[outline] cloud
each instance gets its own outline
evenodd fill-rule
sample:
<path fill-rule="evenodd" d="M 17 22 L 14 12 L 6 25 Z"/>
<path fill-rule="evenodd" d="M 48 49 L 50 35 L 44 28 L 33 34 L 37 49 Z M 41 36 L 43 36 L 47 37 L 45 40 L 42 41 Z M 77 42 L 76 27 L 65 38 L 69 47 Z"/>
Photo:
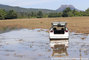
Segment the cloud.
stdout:
<path fill-rule="evenodd" d="M 9 1 L 5 0 L 1 0 L 3 1 L 0 1 L 1 4 L 11 5 L 16 6 L 23 6 L 21 7 L 26 6 L 37 5 L 38 4 L 49 3 L 57 0 L 7 0 Z"/>
<path fill-rule="evenodd" d="M 21 6 L 28 6 L 41 4 L 46 3 L 48 3 L 56 0 L 29 0 L 31 1 L 26 0 L 28 1 L 24 1 L 20 2 L 20 0 L 18 4 L 17 2 L 16 5 Z"/>

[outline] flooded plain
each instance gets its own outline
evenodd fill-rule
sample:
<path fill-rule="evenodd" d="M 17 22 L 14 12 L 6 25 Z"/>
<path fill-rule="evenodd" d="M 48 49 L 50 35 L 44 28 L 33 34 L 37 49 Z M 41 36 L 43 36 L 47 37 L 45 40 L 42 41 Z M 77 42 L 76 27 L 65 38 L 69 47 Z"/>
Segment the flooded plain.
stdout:
<path fill-rule="evenodd" d="M 87 34 L 80 34 L 72 32 L 70 34 L 69 42 L 68 46 L 69 45 L 67 49 L 65 46 L 61 45 L 55 46 L 55 49 L 51 49 L 50 47 L 50 43 L 49 36 L 48 32 L 46 32 L 47 30 L 45 29 L 41 30 L 43 29 L 38 29 L 30 30 L 26 29 L 23 29 L 19 30 L 15 30 L 8 32 L 0 34 L 0 60 L 88 60 L 89 58 L 89 35 Z"/>

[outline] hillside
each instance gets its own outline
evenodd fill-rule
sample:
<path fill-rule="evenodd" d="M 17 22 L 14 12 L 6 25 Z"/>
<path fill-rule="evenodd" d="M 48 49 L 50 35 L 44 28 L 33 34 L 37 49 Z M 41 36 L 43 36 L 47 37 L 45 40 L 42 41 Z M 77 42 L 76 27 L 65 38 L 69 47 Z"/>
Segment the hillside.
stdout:
<path fill-rule="evenodd" d="M 44 13 L 56 12 L 57 11 L 46 9 L 39 9 L 29 8 L 25 8 L 12 6 L 4 5 L 0 4 L 0 8 L 3 9 L 8 10 L 6 11 L 10 10 L 14 10 L 18 12 L 35 12 L 42 11 Z"/>
<path fill-rule="evenodd" d="M 46 9 L 42 9 L 30 8 L 24 8 L 16 6 L 12 6 L 4 5 L 0 4 L 0 8 L 3 9 L 8 10 L 6 11 L 10 10 L 14 10 L 18 12 L 35 12 L 42 11 L 44 13 L 49 13 L 53 12 L 51 13 L 56 12 L 61 12 L 67 8 L 68 8 L 68 7 L 72 9 L 70 10 L 76 9 L 74 10 L 81 11 L 79 10 L 73 6 L 71 5 L 60 5 L 62 6 L 55 10 Z"/>
<path fill-rule="evenodd" d="M 79 10 L 78 9 L 71 5 L 60 5 L 62 6 L 55 11 L 61 12 L 67 8 L 71 8 L 69 9 L 73 10 L 76 9 L 74 10 L 81 11 Z"/>
<path fill-rule="evenodd" d="M 12 6 L 4 5 L 0 4 L 0 8 L 3 9 L 8 10 L 6 11 L 10 10 L 14 10 L 18 12 L 34 12 L 43 11 L 41 12 L 45 13 L 58 12 L 62 12 L 64 10 L 69 7 L 69 9 L 70 7 L 72 11 L 74 9 L 78 11 L 81 11 L 79 10 L 73 6 L 71 5 L 60 5 L 62 6 L 55 10 L 46 9 L 42 9 L 30 8 L 24 8 L 16 6 Z"/>

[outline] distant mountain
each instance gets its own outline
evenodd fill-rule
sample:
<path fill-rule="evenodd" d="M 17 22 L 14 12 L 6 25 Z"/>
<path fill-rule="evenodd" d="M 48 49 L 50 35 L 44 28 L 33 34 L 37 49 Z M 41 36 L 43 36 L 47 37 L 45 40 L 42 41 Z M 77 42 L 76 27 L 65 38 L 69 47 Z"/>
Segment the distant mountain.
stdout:
<path fill-rule="evenodd" d="M 81 11 L 79 10 L 73 6 L 71 5 L 60 5 L 62 6 L 55 11 L 61 12 L 67 8 L 69 7 L 71 10 L 75 10 L 74 9 L 78 11 Z"/>
<path fill-rule="evenodd" d="M 8 11 L 9 10 L 15 10 L 17 12 L 35 12 L 42 11 L 44 13 L 57 12 L 55 10 L 43 9 L 39 9 L 29 8 L 25 8 L 12 6 L 4 5 L 0 4 L 0 9 L 4 9 Z"/>
<path fill-rule="evenodd" d="M 57 12 L 61 12 L 65 9 L 69 7 L 70 8 L 73 10 L 74 9 L 78 11 L 81 11 L 77 9 L 73 6 L 71 5 L 61 5 L 61 7 L 56 10 L 45 9 L 41 9 L 29 8 L 24 8 L 16 6 L 12 6 L 4 5 L 0 4 L 0 9 L 4 9 L 8 11 L 9 10 L 15 10 L 17 12 L 35 12 L 42 11 L 44 13 L 49 13 L 53 12 L 51 13 Z"/>

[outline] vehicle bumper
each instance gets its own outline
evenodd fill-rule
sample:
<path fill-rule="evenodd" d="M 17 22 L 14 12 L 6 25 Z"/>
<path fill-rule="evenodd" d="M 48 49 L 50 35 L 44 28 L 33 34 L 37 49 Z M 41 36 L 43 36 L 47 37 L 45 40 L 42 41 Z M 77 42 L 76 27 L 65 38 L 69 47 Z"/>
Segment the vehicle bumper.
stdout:
<path fill-rule="evenodd" d="M 62 36 L 58 37 L 56 36 L 52 36 L 48 39 L 53 40 L 61 40 L 59 39 L 64 40 L 68 40 L 69 38 L 69 36 Z"/>

